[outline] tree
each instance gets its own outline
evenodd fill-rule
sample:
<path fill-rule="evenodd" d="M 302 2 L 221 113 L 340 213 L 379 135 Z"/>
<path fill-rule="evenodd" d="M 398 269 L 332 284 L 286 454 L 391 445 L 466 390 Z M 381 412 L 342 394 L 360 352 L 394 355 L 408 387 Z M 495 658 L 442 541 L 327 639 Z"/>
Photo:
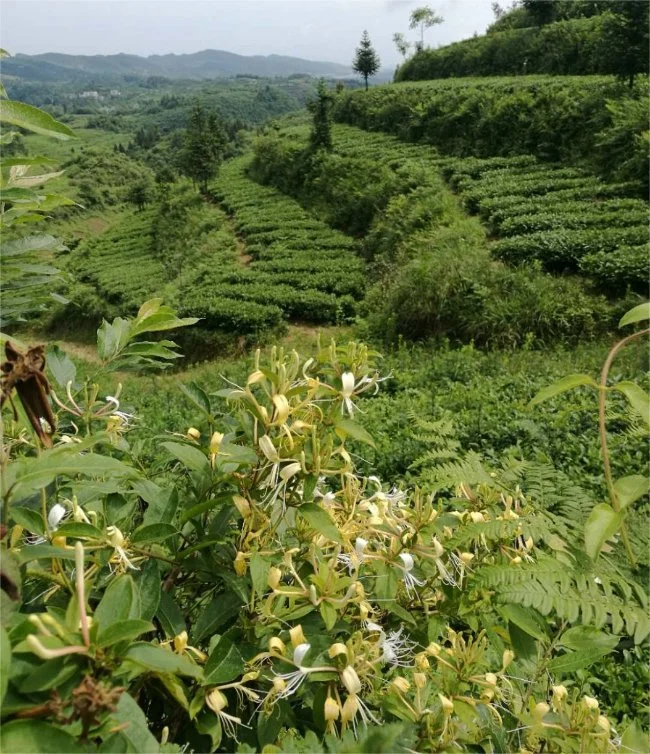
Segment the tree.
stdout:
<path fill-rule="evenodd" d="M 310 136 L 310 145 L 313 150 L 324 149 L 328 151 L 332 150 L 331 121 L 330 113 L 332 102 L 332 97 L 325 84 L 324 80 L 320 79 L 317 90 L 317 96 L 316 100 L 309 104 L 309 108 L 313 115 L 312 128 Z"/>
<path fill-rule="evenodd" d="M 220 118 L 214 113 L 206 113 L 201 103 L 197 102 L 191 112 L 184 138 L 181 167 L 182 171 L 196 183 L 202 191 L 206 191 L 208 182 L 216 176 L 224 155 L 227 139 L 224 126 Z"/>
<path fill-rule="evenodd" d="M 612 73 L 622 80 L 627 80 L 631 89 L 633 85 L 636 74 L 648 72 L 649 20 L 649 6 L 647 2 L 625 1 L 619 0 L 607 3 L 607 14 L 604 25 L 604 34 L 610 56 L 609 67 Z"/>
<path fill-rule="evenodd" d="M 131 185 L 126 194 L 127 201 L 135 205 L 139 211 L 142 211 L 146 205 L 152 201 L 155 195 L 155 187 L 153 179 L 149 176 L 145 176 Z"/>
<path fill-rule="evenodd" d="M 380 66 L 380 60 L 372 45 L 367 31 L 364 30 L 359 46 L 356 50 L 356 54 L 353 63 L 353 70 L 364 77 L 366 91 L 368 88 L 368 78 L 376 73 Z"/>
<path fill-rule="evenodd" d="M 430 28 L 435 25 L 441 24 L 444 20 L 441 16 L 437 15 L 433 9 L 428 6 L 422 6 L 412 11 L 410 18 L 410 23 L 409 28 L 413 29 L 420 28 L 421 40 L 416 43 L 416 48 L 421 51 L 424 46 L 424 32 L 425 28 Z"/>
<path fill-rule="evenodd" d="M 410 50 L 413 44 L 407 41 L 402 33 L 395 33 L 393 36 L 393 40 L 397 48 L 399 53 L 405 58 L 407 57 Z"/>

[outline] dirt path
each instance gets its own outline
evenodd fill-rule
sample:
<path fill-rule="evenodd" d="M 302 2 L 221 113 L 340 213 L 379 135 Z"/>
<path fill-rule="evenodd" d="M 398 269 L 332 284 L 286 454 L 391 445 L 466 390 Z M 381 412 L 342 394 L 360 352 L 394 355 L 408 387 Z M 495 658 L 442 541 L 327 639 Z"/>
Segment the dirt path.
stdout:
<path fill-rule="evenodd" d="M 236 251 L 236 263 L 243 267 L 247 267 L 252 260 L 252 256 L 248 254 L 246 244 L 243 237 L 236 227 L 233 216 L 226 209 L 215 197 L 208 193 L 203 195 L 206 202 L 218 208 L 225 215 L 226 226 L 230 231 L 235 239 Z"/>

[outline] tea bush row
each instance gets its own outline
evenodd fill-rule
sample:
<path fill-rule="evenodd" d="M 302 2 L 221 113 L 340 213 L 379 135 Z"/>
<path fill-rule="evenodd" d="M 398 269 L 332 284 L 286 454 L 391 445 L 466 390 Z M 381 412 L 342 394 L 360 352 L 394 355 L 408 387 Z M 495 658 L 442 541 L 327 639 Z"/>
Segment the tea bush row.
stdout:
<path fill-rule="evenodd" d="M 482 166 L 480 160 L 451 160 L 442 167 L 442 172 L 459 192 L 470 211 L 479 212 L 499 239 L 491 248 L 495 256 L 511 264 L 518 264 L 538 260 L 547 271 L 558 272 L 571 271 L 588 275 L 611 294 L 620 293 L 629 286 L 640 292 L 647 290 L 648 270 L 648 204 L 640 200 L 627 198 L 611 198 L 627 193 L 628 184 L 606 184 L 586 175 L 570 177 L 569 169 L 530 163 L 522 166 L 519 162 L 511 167 L 488 160 Z M 608 254 L 616 254 L 610 262 Z"/>

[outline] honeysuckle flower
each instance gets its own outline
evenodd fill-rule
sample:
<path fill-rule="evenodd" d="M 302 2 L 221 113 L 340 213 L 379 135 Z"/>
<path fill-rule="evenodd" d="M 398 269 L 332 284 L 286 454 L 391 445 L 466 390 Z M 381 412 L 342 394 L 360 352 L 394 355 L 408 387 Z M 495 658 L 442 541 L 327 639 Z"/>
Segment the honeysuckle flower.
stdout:
<path fill-rule="evenodd" d="M 207 659 L 207 655 L 200 650 L 188 644 L 188 634 L 186 630 L 183 630 L 171 640 L 174 650 L 178 654 L 189 653 L 195 656 L 199 661 L 203 662 Z"/>
<path fill-rule="evenodd" d="M 502 660 L 502 665 L 501 672 L 505 671 L 506 668 L 511 664 L 515 657 L 515 655 L 513 651 L 509 649 L 505 649 L 503 653 Z"/>
<path fill-rule="evenodd" d="M 365 550 L 369 542 L 359 536 L 355 541 L 354 552 L 349 554 L 345 553 L 338 554 L 338 561 L 347 567 L 350 574 L 360 566 L 365 561 Z"/>
<path fill-rule="evenodd" d="M 584 695 L 582 701 L 583 704 L 588 711 L 597 711 L 599 708 L 599 703 L 595 698 Z"/>
<path fill-rule="evenodd" d="M 452 700 L 443 695 L 439 693 L 438 695 L 441 705 L 443 713 L 446 717 L 450 716 L 454 710 L 454 705 Z"/>
<path fill-rule="evenodd" d="M 68 514 L 67 510 L 61 503 L 55 503 L 47 514 L 48 530 L 50 534 L 55 533 L 60 524 Z M 48 539 L 43 536 L 31 535 L 25 537 L 25 543 L 28 545 L 36 545 L 45 543 Z"/>
<path fill-rule="evenodd" d="M 206 696 L 206 705 L 218 716 L 223 728 L 229 737 L 237 740 L 236 733 L 236 727 L 244 725 L 240 718 L 229 714 L 224 711 L 228 703 L 226 697 L 218 688 L 213 688 Z"/>
<path fill-rule="evenodd" d="M 382 635 L 380 639 L 380 646 L 382 650 L 382 655 L 381 660 L 389 664 L 394 667 L 409 667 L 412 665 L 413 651 L 417 645 L 407 637 L 403 635 L 404 628 L 399 629 Z"/>
<path fill-rule="evenodd" d="M 342 387 L 341 394 L 343 398 L 343 403 L 341 409 L 344 414 L 347 408 L 348 415 L 353 416 L 355 407 L 351 399 L 355 389 L 355 378 L 353 373 L 349 372 L 344 372 L 341 376 Z"/>
<path fill-rule="evenodd" d="M 201 435 L 200 431 L 193 427 L 189 427 L 186 433 L 186 437 L 191 440 L 196 441 L 200 439 Z"/>
<path fill-rule="evenodd" d="M 610 722 L 606 716 L 600 715 L 597 720 L 597 725 L 604 731 L 609 734 L 611 727 Z"/>
<path fill-rule="evenodd" d="M 124 547 L 125 541 L 123 534 L 116 526 L 109 526 L 106 530 L 106 537 L 107 541 L 115 550 L 115 555 L 110 559 L 109 563 L 117 562 L 118 567 L 125 567 L 132 570 L 139 570 L 138 566 L 134 565 L 132 561 L 130 560 Z"/>
<path fill-rule="evenodd" d="M 216 431 L 212 435 L 209 445 L 210 462 L 213 469 L 214 468 L 216 460 L 217 455 L 219 454 L 220 448 L 224 438 L 224 434 Z"/>
<path fill-rule="evenodd" d="M 324 718 L 327 724 L 328 729 L 331 734 L 334 730 L 334 724 L 339 718 L 341 714 L 341 706 L 337 700 L 328 696 L 324 704 Z"/>
<path fill-rule="evenodd" d="M 552 698 L 551 702 L 553 709 L 557 712 L 562 706 L 564 702 L 568 696 L 568 691 L 564 685 L 552 686 Z"/>
<path fill-rule="evenodd" d="M 303 682 L 312 669 L 303 667 L 302 663 L 311 646 L 309 643 L 302 643 L 295 647 L 293 654 L 293 663 L 297 668 L 297 670 L 281 674 L 276 674 L 275 678 L 284 681 L 284 686 L 281 691 L 276 692 L 276 698 L 279 699 L 287 698 L 295 693 Z"/>
<path fill-rule="evenodd" d="M 362 687 L 361 682 L 353 666 L 347 665 L 340 674 L 342 684 L 343 684 L 349 694 L 356 695 L 361 691 Z"/>
<path fill-rule="evenodd" d="M 351 723 L 356 735 L 356 720 L 358 714 L 364 727 L 367 727 L 369 722 L 379 725 L 379 721 L 372 713 L 364 701 L 356 694 L 350 694 L 344 702 L 341 712 L 341 720 L 344 725 Z"/>
<path fill-rule="evenodd" d="M 399 557 L 403 564 L 402 568 L 403 576 L 402 576 L 408 595 L 412 596 L 411 592 L 416 592 L 415 588 L 424 586 L 426 582 L 418 579 L 411 573 L 414 567 L 414 558 L 409 552 L 401 552 Z"/>
<path fill-rule="evenodd" d="M 272 425 L 284 425 L 291 411 L 289 403 L 285 395 L 281 394 L 277 394 L 272 397 L 272 401 L 274 405 L 274 411 Z"/>

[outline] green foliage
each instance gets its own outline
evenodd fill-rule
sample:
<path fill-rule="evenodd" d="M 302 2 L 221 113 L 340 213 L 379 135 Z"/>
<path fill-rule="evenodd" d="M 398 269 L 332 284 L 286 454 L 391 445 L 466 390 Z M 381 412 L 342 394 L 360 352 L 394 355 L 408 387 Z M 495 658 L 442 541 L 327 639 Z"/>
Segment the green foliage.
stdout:
<path fill-rule="evenodd" d="M 184 137 L 184 143 L 181 164 L 184 173 L 194 181 L 202 191 L 207 190 L 208 182 L 214 179 L 223 159 L 227 138 L 223 123 L 218 115 L 213 112 L 206 112 L 202 104 L 197 101 L 190 114 Z"/>
<path fill-rule="evenodd" d="M 613 74 L 630 82 L 636 74 L 648 73 L 648 10 L 645 3 L 640 2 L 598 3 L 601 12 L 587 17 L 575 17 L 556 20 L 548 16 L 546 20 L 537 19 L 531 25 L 518 8 L 511 19 L 505 18 L 484 36 L 475 37 L 434 49 L 420 49 L 397 70 L 396 81 L 402 81 L 471 76 L 501 76 L 531 74 L 574 75 Z M 553 2 L 542 0 L 532 4 L 543 13 L 553 13 Z"/>
<path fill-rule="evenodd" d="M 313 118 L 312 128 L 310 136 L 310 145 L 313 150 L 324 149 L 328 151 L 332 150 L 331 125 L 331 114 L 330 116 L 332 97 L 328 92 L 325 82 L 321 79 L 318 85 L 316 100 L 309 105 Z"/>
<path fill-rule="evenodd" d="M 638 85 L 630 91 L 605 78 L 592 76 L 528 76 L 524 78 L 464 78 L 374 87 L 366 97 L 354 92 L 347 92 L 337 99 L 334 108 L 334 119 L 374 131 L 385 131 L 410 141 L 423 141 L 436 146 L 445 154 L 484 157 L 530 154 L 543 159 L 574 164 L 579 161 L 599 166 L 606 157 L 607 146 L 598 147 L 599 133 L 610 126 L 613 117 L 606 103 L 629 98 L 645 101 L 646 87 Z M 609 176 L 621 181 L 623 175 L 613 172 Z"/>
<path fill-rule="evenodd" d="M 359 45 L 356 51 L 352 66 L 353 70 L 363 76 L 365 83 L 365 89 L 368 90 L 368 78 L 373 75 L 379 70 L 380 64 L 380 60 L 372 45 L 369 37 L 367 31 L 364 31 Z"/>
<path fill-rule="evenodd" d="M 256 355 L 253 372 L 210 397 L 198 384 L 186 391 L 203 414 L 198 427 L 168 435 L 160 445 L 163 461 L 149 466 L 128 441 L 129 420 L 113 396 L 102 401 L 107 371 L 122 369 L 138 334 L 185 325 L 158 302 L 147 302 L 134 320 L 103 325 L 99 340 L 100 374 L 68 380 L 66 402 L 59 400 L 57 447 L 38 453 L 30 439 L 14 444 L 21 428 L 10 426 L 5 441 L 13 456 L 3 493 L 9 534 L 2 566 L 15 559 L 27 567 L 21 600 L 29 601 L 29 612 L 2 612 L 13 658 L 3 712 L 12 750 L 72 751 L 93 745 L 155 752 L 189 744 L 198 749 L 255 751 L 273 744 L 286 751 L 368 751 L 406 741 L 422 752 L 520 745 L 552 751 L 616 751 L 597 701 L 573 688 L 573 677 L 613 650 L 621 633 L 633 632 L 639 642 L 648 630 L 644 592 L 614 556 L 591 563 L 579 546 L 586 495 L 551 469 L 507 460 L 489 474 L 475 455 L 459 461 L 449 422 L 420 425 L 422 439 L 437 447 L 420 461 L 424 490 L 390 489 L 355 470 L 348 442 L 373 442 L 358 420 L 358 403 L 384 382 L 374 366 L 378 355 L 357 343 L 318 349 L 310 360 L 273 348 L 267 361 Z M 38 726 L 22 727 L 19 717 L 36 706 L 43 712 Z M 41 511 L 26 515 L 32 489 L 44 489 Z M 78 431 L 77 421 L 88 435 L 81 443 L 62 440 Z M 92 717 L 78 699 L 95 699 Z M 40 544 L 26 537 L 26 529 L 41 535 Z M 172 715 L 180 721 L 174 730 L 164 727 Z"/>

